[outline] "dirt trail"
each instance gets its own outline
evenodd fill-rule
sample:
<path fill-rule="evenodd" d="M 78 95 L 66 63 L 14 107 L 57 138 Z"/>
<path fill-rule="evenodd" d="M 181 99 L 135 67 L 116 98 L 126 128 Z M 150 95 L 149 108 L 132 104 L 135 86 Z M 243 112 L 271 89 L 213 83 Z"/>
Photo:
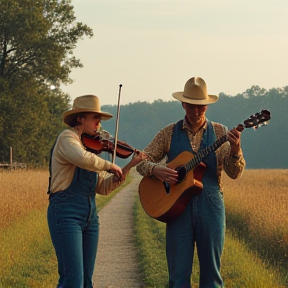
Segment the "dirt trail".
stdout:
<path fill-rule="evenodd" d="M 145 287 L 144 283 L 140 280 L 136 251 L 133 242 L 133 213 L 132 209 L 138 192 L 138 185 L 141 178 L 137 172 L 131 171 L 131 175 L 134 178 L 130 184 L 125 187 L 99 212 L 100 230 L 98 249 L 96 262 L 93 279 L 95 288 L 141 288 Z"/>

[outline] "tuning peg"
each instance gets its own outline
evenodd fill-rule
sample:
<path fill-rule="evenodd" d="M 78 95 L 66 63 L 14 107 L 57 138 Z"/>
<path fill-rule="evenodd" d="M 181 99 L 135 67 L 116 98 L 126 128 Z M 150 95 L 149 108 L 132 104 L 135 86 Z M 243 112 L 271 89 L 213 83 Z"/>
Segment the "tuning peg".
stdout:
<path fill-rule="evenodd" d="M 264 122 L 257 124 L 259 125 L 253 126 L 254 131 L 255 130 L 259 128 L 259 127 L 266 126 L 268 125 L 268 121 L 264 121 Z"/>

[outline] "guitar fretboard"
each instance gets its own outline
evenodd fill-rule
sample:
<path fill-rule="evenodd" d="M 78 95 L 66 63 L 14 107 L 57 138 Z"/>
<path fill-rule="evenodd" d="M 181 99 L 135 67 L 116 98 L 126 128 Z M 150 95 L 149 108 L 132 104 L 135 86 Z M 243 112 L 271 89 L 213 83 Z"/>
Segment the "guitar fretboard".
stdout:
<path fill-rule="evenodd" d="M 193 169 L 206 157 L 212 152 L 216 151 L 219 147 L 227 141 L 228 141 L 228 136 L 226 135 L 224 135 L 218 139 L 211 145 L 202 150 L 199 151 L 193 159 L 192 159 L 187 163 L 185 164 L 185 168 L 187 172 Z"/>

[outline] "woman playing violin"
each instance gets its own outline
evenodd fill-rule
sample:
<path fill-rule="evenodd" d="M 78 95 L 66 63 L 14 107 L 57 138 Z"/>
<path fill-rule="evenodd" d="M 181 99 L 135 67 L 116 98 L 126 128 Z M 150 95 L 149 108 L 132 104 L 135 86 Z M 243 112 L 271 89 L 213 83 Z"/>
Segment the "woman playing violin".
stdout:
<path fill-rule="evenodd" d="M 92 278 L 97 250 L 99 226 L 95 197 L 95 193 L 107 195 L 123 183 L 131 168 L 146 158 L 141 151 L 136 151 L 131 161 L 122 169 L 116 165 L 86 150 L 81 141 L 81 135 L 84 133 L 92 136 L 96 134 L 101 124 L 101 120 L 107 120 L 113 117 L 111 114 L 101 111 L 100 102 L 97 96 L 91 95 L 86 95 L 75 98 L 72 109 L 63 113 L 63 121 L 73 129 L 65 129 L 58 137 L 51 151 L 49 190 L 49 204 L 47 216 L 50 233 L 58 261 L 58 271 L 59 275 L 58 288 L 77 288 L 81 287 L 88 288 L 93 287 Z"/>

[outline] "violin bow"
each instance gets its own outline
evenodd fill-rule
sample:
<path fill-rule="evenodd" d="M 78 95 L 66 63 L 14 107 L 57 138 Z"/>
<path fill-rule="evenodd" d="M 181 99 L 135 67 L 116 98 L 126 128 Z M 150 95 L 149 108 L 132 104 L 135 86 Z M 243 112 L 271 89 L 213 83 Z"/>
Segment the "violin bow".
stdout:
<path fill-rule="evenodd" d="M 115 130 L 114 147 L 112 163 L 115 164 L 116 158 L 116 152 L 118 137 L 119 118 L 120 110 L 120 99 L 122 84 L 119 84 L 118 101 L 117 110 L 117 114 Z"/>

